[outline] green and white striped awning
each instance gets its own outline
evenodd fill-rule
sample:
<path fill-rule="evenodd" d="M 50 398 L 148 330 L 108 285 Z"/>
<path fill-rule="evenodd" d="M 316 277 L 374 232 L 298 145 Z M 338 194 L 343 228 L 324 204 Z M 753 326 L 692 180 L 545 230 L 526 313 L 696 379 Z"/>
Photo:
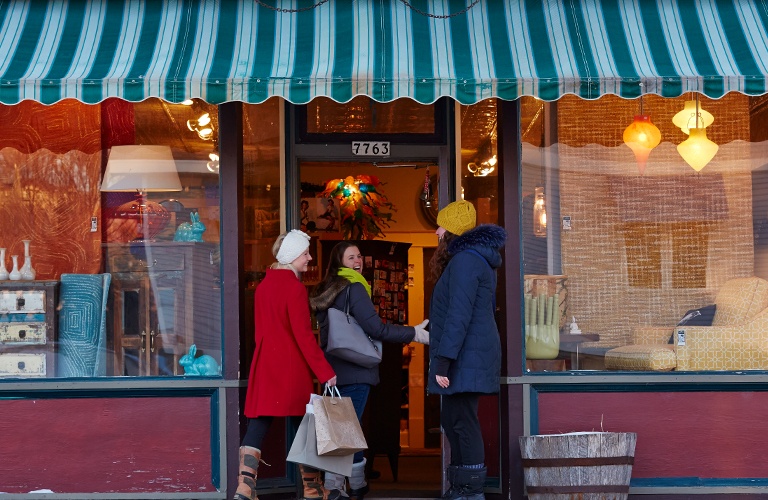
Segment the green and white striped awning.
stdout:
<path fill-rule="evenodd" d="M 427 104 L 445 95 L 468 104 L 493 96 L 511 100 L 526 94 L 550 101 L 570 92 L 590 100 L 609 93 L 632 98 L 648 92 L 671 97 L 695 90 L 716 98 L 733 91 L 754 95 L 765 94 L 768 71 L 768 5 L 762 0 L 139 0 L 0 0 L 0 102 L 12 104 L 28 98 L 48 104 L 70 97 L 92 104 L 114 96 L 137 102 L 153 95 L 174 103 L 195 96 L 212 103 L 236 100 L 257 103 L 278 95 L 294 103 L 305 103 L 320 95 L 344 102 L 361 93 L 381 102 L 406 96 Z"/>

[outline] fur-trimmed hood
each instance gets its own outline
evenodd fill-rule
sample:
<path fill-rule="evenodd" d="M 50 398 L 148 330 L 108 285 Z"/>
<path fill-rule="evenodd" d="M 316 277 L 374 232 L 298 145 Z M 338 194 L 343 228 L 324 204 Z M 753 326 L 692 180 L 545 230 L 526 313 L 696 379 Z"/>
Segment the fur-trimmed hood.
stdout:
<path fill-rule="evenodd" d="M 345 278 L 339 276 L 332 280 L 329 287 L 318 294 L 313 296 L 309 299 L 311 310 L 314 312 L 327 310 L 332 306 L 337 297 L 351 282 Z"/>
<path fill-rule="evenodd" d="M 498 250 L 503 247 L 506 241 L 507 235 L 506 231 L 500 226 L 493 224 L 482 224 L 468 231 L 452 240 L 449 244 L 448 251 L 451 256 L 468 249 L 473 249 L 482 255 L 494 269 L 500 267 L 501 263 L 501 256 Z"/>

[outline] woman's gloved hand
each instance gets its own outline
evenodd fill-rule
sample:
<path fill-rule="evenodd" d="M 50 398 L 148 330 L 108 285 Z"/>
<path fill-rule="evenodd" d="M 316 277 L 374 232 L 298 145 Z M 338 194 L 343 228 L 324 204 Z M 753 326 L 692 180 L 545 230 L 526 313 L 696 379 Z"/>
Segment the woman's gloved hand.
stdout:
<path fill-rule="evenodd" d="M 415 331 L 415 336 L 413 341 L 424 344 L 429 345 L 429 333 L 426 329 L 427 324 L 429 323 L 429 319 L 427 319 L 414 327 Z"/>

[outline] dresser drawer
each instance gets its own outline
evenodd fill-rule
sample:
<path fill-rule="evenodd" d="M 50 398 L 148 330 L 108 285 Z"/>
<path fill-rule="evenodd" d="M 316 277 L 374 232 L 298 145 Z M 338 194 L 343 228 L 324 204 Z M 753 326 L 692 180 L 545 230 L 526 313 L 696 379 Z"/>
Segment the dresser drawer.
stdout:
<path fill-rule="evenodd" d="M 146 272 L 169 271 L 183 271 L 185 268 L 185 254 L 163 250 L 161 251 L 149 252 L 139 257 L 126 253 L 121 253 L 110 256 L 108 262 L 110 267 L 109 272 Z"/>
<path fill-rule="evenodd" d="M 46 377 L 46 355 L 43 353 L 36 353 L 32 354 L 26 353 L 0 353 L 0 377 Z"/>
<path fill-rule="evenodd" d="M 17 313 L 23 314 L 36 313 L 46 313 L 46 294 L 45 290 L 2 290 L 0 293 L 0 314 Z"/>
<path fill-rule="evenodd" d="M 34 344 L 46 344 L 46 333 L 47 327 L 46 323 L 0 323 L 0 345 L 19 344 L 25 345 Z"/>

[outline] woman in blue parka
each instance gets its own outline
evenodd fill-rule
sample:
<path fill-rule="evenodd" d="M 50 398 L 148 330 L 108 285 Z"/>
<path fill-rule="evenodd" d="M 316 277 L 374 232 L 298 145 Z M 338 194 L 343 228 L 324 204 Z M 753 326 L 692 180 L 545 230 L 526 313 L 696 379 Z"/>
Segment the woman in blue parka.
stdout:
<path fill-rule="evenodd" d="M 487 472 L 484 462 L 484 446 L 477 412 L 480 394 L 498 393 L 501 362 L 501 345 L 495 318 L 496 269 L 501 265 L 500 251 L 506 239 L 504 228 L 491 224 L 476 225 L 476 213 L 472 204 L 464 200 L 451 203 L 440 211 L 437 218 L 439 243 L 431 263 L 432 276 L 436 281 L 430 304 L 430 359 L 428 389 L 429 393 L 442 395 L 441 424 L 451 447 L 451 462 L 446 473 L 451 486 L 444 498 L 461 499 L 484 499 L 483 488 Z"/>

